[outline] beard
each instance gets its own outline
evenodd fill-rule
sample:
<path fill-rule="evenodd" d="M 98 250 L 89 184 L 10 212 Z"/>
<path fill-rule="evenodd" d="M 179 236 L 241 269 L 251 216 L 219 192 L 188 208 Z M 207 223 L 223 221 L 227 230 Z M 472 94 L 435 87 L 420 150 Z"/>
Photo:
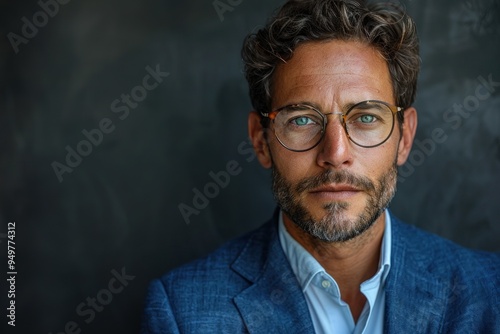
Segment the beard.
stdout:
<path fill-rule="evenodd" d="M 394 162 L 389 170 L 374 182 L 366 177 L 354 175 L 344 170 L 336 171 L 329 169 L 318 175 L 305 178 L 294 184 L 288 182 L 273 164 L 272 171 L 272 185 L 274 196 L 279 206 L 298 227 L 311 236 L 325 242 L 343 242 L 353 239 L 369 229 L 390 203 L 396 191 L 397 171 L 396 162 Z M 350 185 L 368 194 L 365 207 L 355 218 L 348 218 L 347 213 L 350 207 L 350 203 L 346 201 L 336 201 L 327 203 L 322 206 L 324 214 L 322 218 L 315 219 L 309 210 L 301 201 L 301 195 L 321 186 L 334 183 L 340 183 Z"/>

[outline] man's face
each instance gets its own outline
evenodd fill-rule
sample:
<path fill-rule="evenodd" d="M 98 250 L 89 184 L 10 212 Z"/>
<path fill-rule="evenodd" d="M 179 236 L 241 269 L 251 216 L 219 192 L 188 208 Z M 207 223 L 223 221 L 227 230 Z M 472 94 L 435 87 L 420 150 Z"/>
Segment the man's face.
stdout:
<path fill-rule="evenodd" d="M 406 159 L 409 147 L 396 124 L 390 138 L 381 145 L 373 148 L 361 148 L 348 139 L 338 115 L 329 115 L 324 139 L 315 148 L 304 152 L 293 152 L 282 146 L 274 135 L 272 122 L 267 137 L 267 149 L 260 152 L 259 159 L 264 166 L 272 166 L 274 196 L 285 213 L 285 218 L 292 221 L 309 234 L 324 241 L 347 241 L 365 231 L 377 220 L 394 195 L 396 182 L 397 164 L 402 164 Z M 324 113 L 345 112 L 348 106 L 366 100 L 380 100 L 395 105 L 389 71 L 385 61 L 376 50 L 360 42 L 333 41 L 309 42 L 298 46 L 291 60 L 278 66 L 273 77 L 272 111 L 287 105 L 300 103 L 315 106 Z M 398 147 L 403 142 L 403 148 Z"/>

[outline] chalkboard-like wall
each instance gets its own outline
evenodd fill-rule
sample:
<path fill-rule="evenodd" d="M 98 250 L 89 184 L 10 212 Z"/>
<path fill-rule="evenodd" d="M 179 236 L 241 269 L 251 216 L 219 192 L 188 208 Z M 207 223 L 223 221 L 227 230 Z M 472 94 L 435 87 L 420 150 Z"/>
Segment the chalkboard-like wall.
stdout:
<path fill-rule="evenodd" d="M 261 26 L 281 1 L 248 0 L 130 1 L 126 0 L 90 1 L 49 0 L 16 2 L 0 1 L 1 30 L 0 55 L 0 240 L 0 282 L 6 282 L 8 222 L 15 222 L 16 328 L 7 325 L 5 314 L 9 302 L 6 284 L 1 284 L 2 333 L 60 333 L 80 330 L 84 333 L 137 333 L 147 283 L 173 267 L 208 253 L 225 241 L 258 226 L 270 216 L 274 208 L 267 171 L 263 170 L 254 158 L 247 138 L 246 119 L 250 106 L 240 58 L 241 43 L 245 35 Z M 416 105 L 419 115 L 417 142 L 408 163 L 401 168 L 397 194 L 390 208 L 403 220 L 471 248 L 500 251 L 500 6 L 496 0 L 468 0 L 450 1 L 410 0 L 402 2 L 417 22 L 421 41 L 422 68 Z M 217 185 L 205 201 L 198 195 L 210 181 Z"/>

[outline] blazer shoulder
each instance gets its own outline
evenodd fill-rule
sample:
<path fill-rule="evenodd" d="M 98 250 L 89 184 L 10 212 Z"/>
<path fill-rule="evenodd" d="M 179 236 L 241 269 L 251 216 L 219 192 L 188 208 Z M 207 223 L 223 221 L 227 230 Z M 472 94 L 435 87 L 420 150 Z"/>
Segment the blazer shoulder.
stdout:
<path fill-rule="evenodd" d="M 411 225 L 406 224 L 391 216 L 392 230 L 391 268 L 386 286 L 388 307 L 387 325 L 391 332 L 414 332 L 417 327 L 427 332 L 472 333 L 492 333 L 499 328 L 500 310 L 496 305 L 500 305 L 500 254 L 468 249 L 451 241 Z"/>
<path fill-rule="evenodd" d="M 143 323 L 152 328 L 156 328 L 160 324 L 165 325 L 164 318 L 175 319 L 169 328 L 178 328 L 179 332 L 192 333 L 204 332 L 231 333 L 244 332 L 244 325 L 238 310 L 235 306 L 234 298 L 250 287 L 252 283 L 244 268 L 257 268 L 253 271 L 258 275 L 260 268 L 264 267 L 264 260 L 269 253 L 267 250 L 276 233 L 272 233 L 274 224 L 268 222 L 256 230 L 228 242 L 206 256 L 183 265 L 168 272 L 159 279 L 151 283 L 148 295 Z M 244 263 L 241 267 L 235 269 L 235 263 Z"/>
<path fill-rule="evenodd" d="M 240 289 L 249 283 L 248 277 L 245 273 L 244 267 L 255 268 L 263 267 L 267 260 L 269 253 L 269 246 L 278 233 L 273 233 L 276 228 L 275 220 L 271 220 L 256 229 L 225 243 L 214 251 L 205 256 L 173 269 L 168 272 L 161 277 L 160 281 L 168 292 L 190 291 L 190 286 L 199 286 L 203 284 L 211 286 L 220 285 L 220 282 L 225 282 L 224 289 Z M 238 268 L 241 270 L 233 270 L 234 264 L 241 260 L 241 254 L 245 254 L 244 258 L 245 262 L 243 268 Z"/>
<path fill-rule="evenodd" d="M 446 272 L 465 277 L 471 283 L 476 279 L 488 281 L 492 283 L 496 282 L 500 285 L 500 253 L 490 252 L 466 248 L 442 237 L 423 230 L 417 227 L 401 222 L 396 218 L 392 218 L 393 234 L 393 247 L 395 252 L 404 252 L 416 261 L 422 264 L 426 264 L 434 273 Z"/>

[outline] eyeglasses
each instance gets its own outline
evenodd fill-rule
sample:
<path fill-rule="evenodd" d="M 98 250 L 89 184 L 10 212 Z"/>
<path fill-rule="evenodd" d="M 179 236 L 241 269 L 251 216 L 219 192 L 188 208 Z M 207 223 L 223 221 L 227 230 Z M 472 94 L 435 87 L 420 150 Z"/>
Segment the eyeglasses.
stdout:
<path fill-rule="evenodd" d="M 317 146 L 324 137 L 328 115 L 340 115 L 343 127 L 349 139 L 358 146 L 366 148 L 370 148 L 378 146 L 384 143 L 391 135 L 393 131 L 395 120 L 395 114 L 404 108 L 391 105 L 385 102 L 376 100 L 368 100 L 352 105 L 345 113 L 337 112 L 328 113 L 324 114 L 314 107 L 304 104 L 294 104 L 285 106 L 269 113 L 260 113 L 265 117 L 270 118 L 273 122 L 275 135 L 281 145 L 289 150 L 297 152 L 301 152 L 309 150 Z"/>

